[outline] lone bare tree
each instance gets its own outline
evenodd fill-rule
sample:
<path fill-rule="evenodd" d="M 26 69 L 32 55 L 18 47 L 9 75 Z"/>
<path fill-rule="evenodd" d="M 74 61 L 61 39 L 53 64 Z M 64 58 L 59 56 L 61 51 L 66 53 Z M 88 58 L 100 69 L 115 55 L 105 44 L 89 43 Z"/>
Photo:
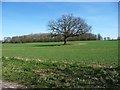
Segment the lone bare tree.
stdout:
<path fill-rule="evenodd" d="M 85 33 L 89 32 L 91 30 L 91 26 L 88 25 L 85 21 L 86 20 L 81 19 L 83 18 L 73 16 L 72 14 L 67 14 L 69 15 L 63 15 L 59 18 L 55 20 L 49 21 L 48 25 L 49 29 L 53 34 L 58 35 L 62 35 L 64 38 L 64 46 L 66 44 L 68 36 L 69 37 L 78 36 Z"/>

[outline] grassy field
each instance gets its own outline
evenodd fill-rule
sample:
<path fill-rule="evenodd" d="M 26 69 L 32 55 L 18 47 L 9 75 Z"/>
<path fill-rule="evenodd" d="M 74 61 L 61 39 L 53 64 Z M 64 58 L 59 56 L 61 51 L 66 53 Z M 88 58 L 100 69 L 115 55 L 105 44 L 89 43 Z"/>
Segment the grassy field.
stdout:
<path fill-rule="evenodd" d="M 33 59 L 38 58 L 45 61 L 46 60 L 59 61 L 76 62 L 80 62 L 82 66 L 82 64 L 83 64 L 87 65 L 93 63 L 108 65 L 111 65 L 116 66 L 118 62 L 118 46 L 117 41 L 93 41 L 89 42 L 85 41 L 87 42 L 69 42 L 67 43 L 71 45 L 69 45 L 63 46 L 62 43 L 64 42 L 60 42 L 38 43 L 18 44 L 4 44 L 2 48 L 2 52 L 3 56 L 8 57 L 15 57 L 28 58 Z"/>
<path fill-rule="evenodd" d="M 3 44 L 2 47 L 3 75 L 3 80 L 11 81 L 21 83 L 29 87 L 39 87 L 37 88 L 44 87 L 75 87 L 79 88 L 84 87 L 108 87 L 112 86 L 114 87 L 118 87 L 120 86 L 118 80 L 120 78 L 118 74 L 119 72 L 119 68 L 117 68 L 118 64 L 118 42 L 116 41 L 79 41 L 81 42 L 75 41 L 77 42 L 68 42 L 68 45 L 62 45 L 63 42 L 57 42 L 37 43 L 16 44 Z"/>

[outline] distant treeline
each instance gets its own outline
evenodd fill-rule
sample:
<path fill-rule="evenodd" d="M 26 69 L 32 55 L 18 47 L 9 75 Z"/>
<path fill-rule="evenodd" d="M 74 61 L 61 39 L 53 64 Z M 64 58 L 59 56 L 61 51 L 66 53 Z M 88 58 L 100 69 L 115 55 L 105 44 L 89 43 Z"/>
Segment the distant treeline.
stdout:
<path fill-rule="evenodd" d="M 56 42 L 63 41 L 63 36 L 61 35 L 55 35 L 48 33 L 41 33 L 39 34 L 32 34 L 20 36 L 9 37 L 5 37 L 3 41 L 3 43 L 24 43 L 39 42 Z M 102 36 L 100 34 L 96 35 L 91 33 L 87 33 L 82 35 L 74 37 L 70 37 L 66 40 L 69 41 L 79 41 L 94 40 L 103 40 Z"/>

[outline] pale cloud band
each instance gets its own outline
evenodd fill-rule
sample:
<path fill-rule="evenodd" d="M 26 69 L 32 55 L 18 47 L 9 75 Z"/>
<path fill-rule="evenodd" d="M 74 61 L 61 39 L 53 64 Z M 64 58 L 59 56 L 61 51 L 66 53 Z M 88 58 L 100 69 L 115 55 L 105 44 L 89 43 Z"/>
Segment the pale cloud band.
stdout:
<path fill-rule="evenodd" d="M 3 2 L 119 2 L 119 0 L 0 0 Z"/>

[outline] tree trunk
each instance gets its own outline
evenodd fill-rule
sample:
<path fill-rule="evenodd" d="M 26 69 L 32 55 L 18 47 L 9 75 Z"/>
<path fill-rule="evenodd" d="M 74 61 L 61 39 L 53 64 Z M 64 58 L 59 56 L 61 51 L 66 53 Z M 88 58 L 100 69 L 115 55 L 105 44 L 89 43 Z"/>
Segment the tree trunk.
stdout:
<path fill-rule="evenodd" d="M 67 39 L 68 38 L 64 37 L 64 45 L 66 45 Z"/>

